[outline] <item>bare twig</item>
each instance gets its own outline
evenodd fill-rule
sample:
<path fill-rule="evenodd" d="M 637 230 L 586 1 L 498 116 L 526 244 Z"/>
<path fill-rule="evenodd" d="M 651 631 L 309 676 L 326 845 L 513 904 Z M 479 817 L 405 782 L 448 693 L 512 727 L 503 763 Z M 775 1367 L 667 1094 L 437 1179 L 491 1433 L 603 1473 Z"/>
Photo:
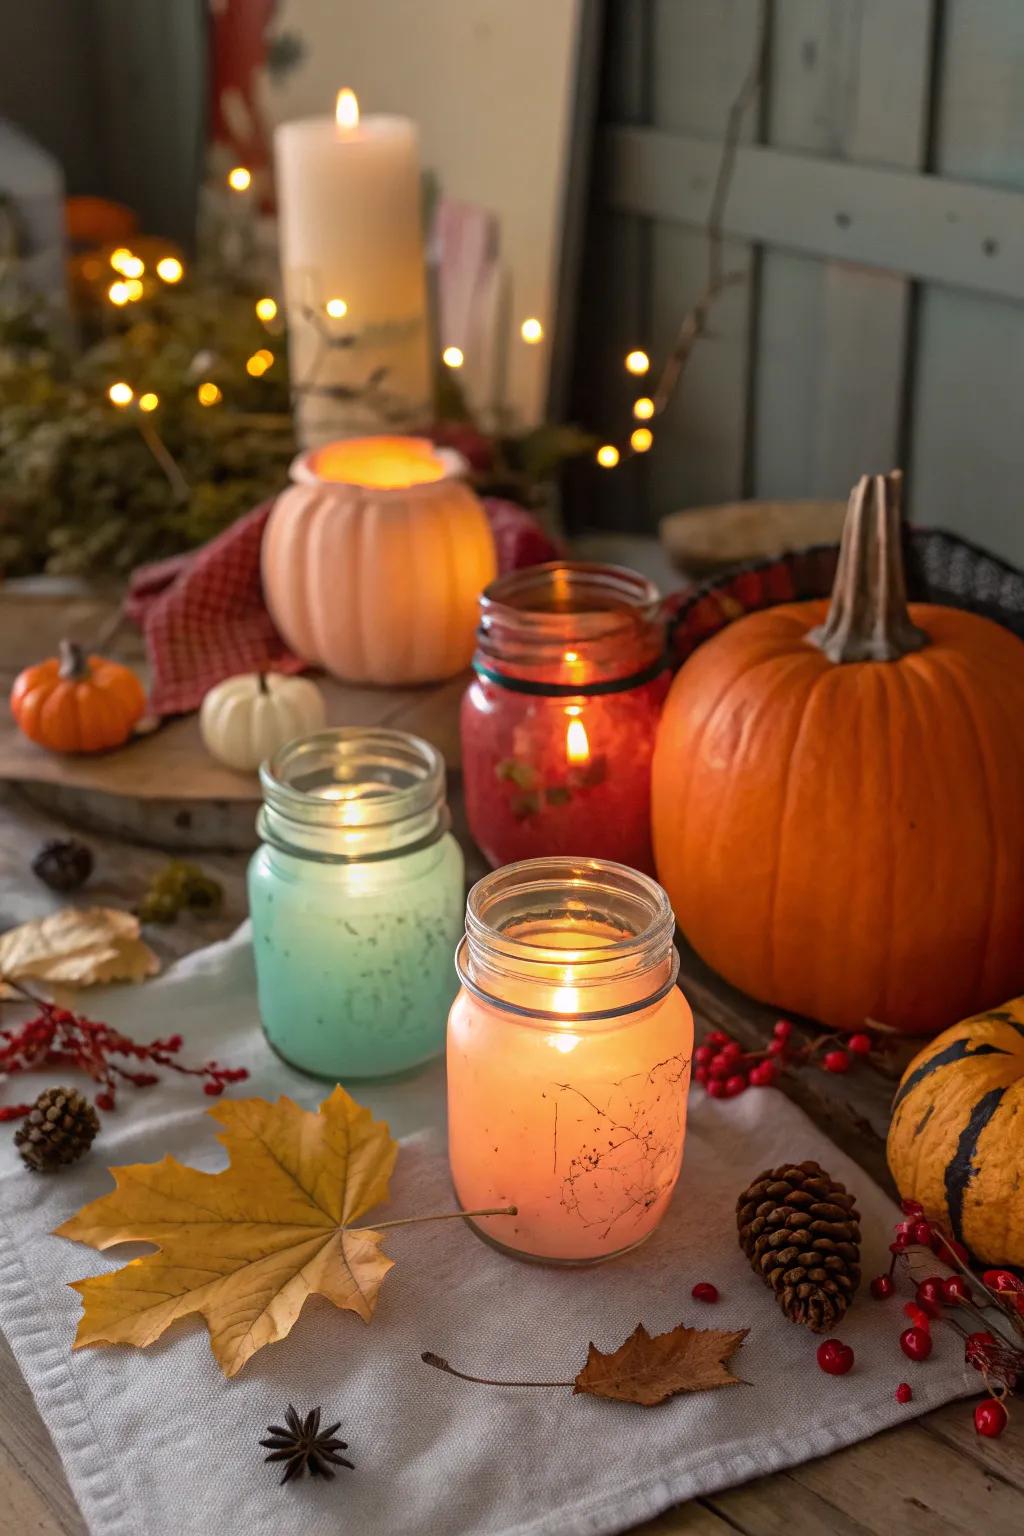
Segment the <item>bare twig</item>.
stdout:
<path fill-rule="evenodd" d="M 139 416 L 136 422 L 140 435 L 155 460 L 165 475 L 177 499 L 184 502 L 189 499 L 190 487 L 180 467 L 159 434 L 149 421 Z"/>

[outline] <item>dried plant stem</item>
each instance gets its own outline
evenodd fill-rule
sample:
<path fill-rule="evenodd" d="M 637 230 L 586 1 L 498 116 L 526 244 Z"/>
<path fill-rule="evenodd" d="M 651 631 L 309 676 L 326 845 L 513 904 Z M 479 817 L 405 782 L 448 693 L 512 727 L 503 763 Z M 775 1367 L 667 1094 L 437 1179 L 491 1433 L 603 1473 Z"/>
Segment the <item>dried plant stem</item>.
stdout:
<path fill-rule="evenodd" d="M 446 1373 L 463 1380 L 474 1383 L 505 1387 L 540 1387 L 544 1388 L 561 1387 L 571 1387 L 575 1384 L 573 1380 L 545 1381 L 513 1381 L 479 1377 L 462 1372 L 452 1367 L 448 1361 L 432 1352 L 427 1351 L 420 1354 L 423 1362 Z"/>
<path fill-rule="evenodd" d="M 190 487 L 180 467 L 159 434 L 150 422 L 140 418 L 137 422 L 139 433 L 154 459 L 165 475 L 177 500 L 184 502 L 189 499 Z"/>
<path fill-rule="evenodd" d="M 423 1222 L 453 1219 L 466 1219 L 478 1217 L 518 1215 L 518 1209 L 515 1205 L 502 1208 L 490 1208 L 468 1211 L 452 1211 L 435 1213 L 374 1223 L 362 1228 L 348 1229 L 352 1231 L 379 1231 Z"/>

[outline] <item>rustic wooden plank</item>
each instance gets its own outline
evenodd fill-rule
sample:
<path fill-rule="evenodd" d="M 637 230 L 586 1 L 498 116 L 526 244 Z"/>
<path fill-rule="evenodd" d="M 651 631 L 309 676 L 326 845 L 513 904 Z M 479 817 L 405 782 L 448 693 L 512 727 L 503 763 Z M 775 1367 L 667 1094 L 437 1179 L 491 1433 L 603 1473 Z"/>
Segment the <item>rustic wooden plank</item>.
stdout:
<path fill-rule="evenodd" d="M 975 1431 L 971 1406 L 962 1402 L 950 1404 L 917 1421 L 929 1434 L 976 1462 L 1004 1482 L 1024 1493 L 1024 1423 L 1019 1413 L 1011 1413 L 1009 1425 L 999 1439 L 982 1438 Z"/>
<path fill-rule="evenodd" d="M 910 314 L 910 284 L 901 277 L 835 261 L 824 262 L 768 249 L 762 259 L 758 346 L 755 353 L 754 480 L 758 495 L 841 495 L 868 466 L 898 463 Z M 882 165 L 917 167 L 923 162 L 928 111 L 933 0 L 914 0 L 895 8 L 886 0 L 840 0 L 825 8 L 813 0 L 780 0 L 775 12 L 768 139 L 777 148 Z"/>
<path fill-rule="evenodd" d="M 947 178 L 833 162 L 756 146 L 740 148 L 724 224 L 730 235 L 822 257 L 849 261 L 1018 300 L 1024 298 L 1024 199 L 1019 194 Z M 706 217 L 718 148 L 698 138 L 629 127 L 606 130 L 603 139 L 606 197 L 611 208 L 697 225 Z"/>
<path fill-rule="evenodd" d="M 1018 564 L 1024 562 L 1024 526 L 1020 514 L 1020 481 L 1024 458 L 1020 442 L 1021 399 L 1024 394 L 1024 309 L 994 297 L 931 286 L 921 295 L 913 404 L 911 481 L 915 514 L 919 521 L 951 527 Z M 988 0 L 981 6 L 953 0 L 946 7 L 936 129 L 935 168 L 942 176 L 972 177 L 1001 189 L 1017 188 L 1017 204 L 1024 203 L 1024 77 L 1019 66 L 1024 49 L 1024 9 L 1017 0 Z M 1003 234 L 993 227 L 984 245 L 982 260 L 997 264 L 1005 249 Z M 1014 259 L 1019 273 L 1024 274 L 1019 249 Z"/>
<path fill-rule="evenodd" d="M 668 1510 L 661 1516 L 634 1529 L 634 1536 L 729 1536 L 738 1528 L 721 1516 L 705 1501 L 692 1501 Z"/>
<path fill-rule="evenodd" d="M 59 1458 L 4 1335 L 0 1334 L 0 1513 L 0 1530 L 12 1536 L 86 1536 L 86 1525 L 70 1489 Z"/>
<path fill-rule="evenodd" d="M 750 244 L 730 239 L 722 250 L 725 271 L 743 273 L 744 281 L 728 289 L 715 303 L 707 330 L 690 357 L 681 386 L 655 427 L 655 443 L 646 461 L 649 495 L 645 516 L 647 526 L 680 507 L 726 501 L 744 494 L 753 260 Z M 652 57 L 652 123 L 669 134 L 696 135 L 712 143 L 716 169 L 729 111 L 754 55 L 763 0 L 693 0 L 682 6 L 675 0 L 655 0 Z M 706 215 L 682 225 L 660 219 L 653 225 L 649 331 L 637 342 L 650 352 L 656 370 L 684 315 L 708 285 L 708 242 L 705 230 L 689 226 L 706 222 Z M 741 142 L 757 136 L 757 108 L 749 110 L 740 130 Z"/>
<path fill-rule="evenodd" d="M 711 1495 L 708 1501 L 711 1507 L 728 1522 L 732 1530 L 743 1532 L 745 1536 L 825 1536 L 867 1536 L 869 1529 L 851 1514 L 838 1508 L 826 1497 L 804 1486 L 787 1473 L 756 1479 L 738 1488 Z"/>

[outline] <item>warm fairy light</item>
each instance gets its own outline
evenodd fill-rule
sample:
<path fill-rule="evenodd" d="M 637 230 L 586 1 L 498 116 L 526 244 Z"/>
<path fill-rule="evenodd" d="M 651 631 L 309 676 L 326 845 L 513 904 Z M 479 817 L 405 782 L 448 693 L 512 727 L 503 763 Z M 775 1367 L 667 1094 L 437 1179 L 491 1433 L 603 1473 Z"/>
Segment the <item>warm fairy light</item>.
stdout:
<path fill-rule="evenodd" d="M 633 418 L 643 421 L 649 420 L 654 416 L 655 410 L 655 405 L 653 399 L 646 397 L 640 397 L 634 402 L 633 409 Z"/>
<path fill-rule="evenodd" d="M 539 319 L 531 317 L 524 320 L 521 325 L 520 332 L 523 341 L 529 344 L 539 343 L 543 337 L 543 327 Z"/>
<path fill-rule="evenodd" d="M 357 127 L 360 119 L 358 100 L 354 91 L 347 87 L 339 90 L 337 94 L 335 115 L 337 127 L 343 131 L 348 131 Z"/>
<path fill-rule="evenodd" d="M 630 444 L 635 453 L 645 453 L 651 448 L 653 441 L 653 433 L 648 427 L 639 427 L 631 433 Z"/>
<path fill-rule="evenodd" d="M 109 261 L 111 268 L 120 273 L 124 272 L 124 263 L 134 260 L 133 254 L 129 248 L 125 247 L 118 247 L 109 255 Z"/>
<path fill-rule="evenodd" d="M 338 297 L 334 297 L 327 300 L 325 307 L 326 313 L 332 318 L 342 318 L 348 313 L 348 307 L 347 302 L 343 299 Z"/>
<path fill-rule="evenodd" d="M 605 444 L 598 449 L 596 455 L 597 464 L 606 469 L 614 468 L 619 462 L 620 456 L 619 451 L 614 445 Z"/>
<path fill-rule="evenodd" d="M 127 301 L 134 302 L 141 298 L 144 291 L 144 287 L 140 279 L 136 278 L 131 278 L 123 284 L 126 294 Z"/>
<path fill-rule="evenodd" d="M 156 266 L 156 273 L 161 280 L 169 284 L 174 284 L 181 280 L 184 273 L 184 267 L 180 260 L 172 256 L 160 258 Z"/>
<path fill-rule="evenodd" d="M 567 663 L 571 664 L 577 662 L 579 659 L 579 653 L 573 650 L 568 650 L 563 653 L 563 660 Z"/>
<path fill-rule="evenodd" d="M 590 757 L 590 748 L 586 729 L 581 718 L 576 717 L 569 720 L 566 731 L 566 757 L 569 764 L 578 765 L 588 762 Z"/>
<path fill-rule="evenodd" d="M 274 356 L 268 349 L 262 348 L 247 359 L 246 366 L 247 372 L 254 377 L 261 377 L 272 365 L 274 361 Z"/>
<path fill-rule="evenodd" d="M 129 301 L 129 288 L 127 282 L 118 280 L 112 283 L 108 289 L 108 297 L 110 302 L 118 306 L 122 306 Z"/>
<path fill-rule="evenodd" d="M 250 187 L 252 179 L 250 170 L 243 166 L 235 166 L 229 172 L 227 178 L 228 185 L 233 191 L 241 193 L 245 191 Z"/>
<path fill-rule="evenodd" d="M 147 413 L 154 411 L 157 407 L 159 403 L 159 396 L 154 392 L 150 391 L 141 395 L 138 402 L 140 410 Z"/>
<path fill-rule="evenodd" d="M 108 390 L 108 397 L 115 406 L 124 407 L 130 404 L 134 397 L 134 392 L 130 385 L 122 380 L 111 385 Z"/>
<path fill-rule="evenodd" d="M 277 316 L 278 308 L 276 301 L 270 296 L 257 299 L 255 306 L 255 313 L 262 322 L 270 322 Z"/>
<path fill-rule="evenodd" d="M 464 360 L 464 355 L 462 350 L 456 346 L 447 346 L 442 353 L 442 359 L 446 366 L 452 369 L 456 369 L 462 367 Z"/>
<path fill-rule="evenodd" d="M 145 271 L 145 264 L 142 259 L 129 253 L 127 257 L 123 260 L 117 269 L 125 278 L 136 279 L 141 277 Z"/>
<path fill-rule="evenodd" d="M 625 366 L 628 372 L 637 376 L 645 374 L 650 368 L 650 359 L 644 350 L 636 349 L 627 354 L 625 361 Z"/>
<path fill-rule="evenodd" d="M 222 392 L 218 386 L 211 381 L 204 381 L 197 387 L 197 399 L 202 406 L 212 406 L 223 400 Z"/>

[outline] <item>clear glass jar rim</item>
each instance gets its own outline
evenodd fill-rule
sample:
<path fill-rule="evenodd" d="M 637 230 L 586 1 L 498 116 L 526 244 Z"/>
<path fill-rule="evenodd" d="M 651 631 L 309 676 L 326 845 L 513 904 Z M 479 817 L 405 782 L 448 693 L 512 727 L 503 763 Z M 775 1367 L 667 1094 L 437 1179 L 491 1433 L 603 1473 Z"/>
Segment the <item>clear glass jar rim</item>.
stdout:
<path fill-rule="evenodd" d="M 471 888 L 467 901 L 466 936 L 470 946 L 485 951 L 491 959 L 530 969 L 571 965 L 584 983 L 587 967 L 599 968 L 603 980 L 615 964 L 649 959 L 651 967 L 662 963 L 671 948 L 676 922 L 667 894 L 656 881 L 630 867 L 610 861 L 569 856 L 554 856 L 516 862 L 488 873 Z M 567 914 L 573 907 L 611 921 L 608 914 L 617 901 L 622 922 L 631 908 L 637 917 L 633 933 L 610 942 L 570 949 L 539 944 L 510 935 L 487 918 L 488 907 L 496 907 L 503 898 L 521 903 L 515 920 Z"/>
<path fill-rule="evenodd" d="M 388 827 L 443 810 L 445 802 L 445 764 L 442 755 L 428 742 L 409 733 L 384 728 L 338 727 L 291 740 L 260 767 L 260 780 L 266 809 L 290 823 L 311 827 L 349 831 Z M 337 785 L 337 795 L 320 792 Z"/>
<path fill-rule="evenodd" d="M 554 561 L 515 570 L 497 578 L 484 589 L 480 601 L 480 636 L 497 625 L 539 642 L 564 643 L 568 635 L 582 642 L 603 639 L 623 629 L 635 629 L 638 620 L 653 623 L 660 618 L 661 594 L 654 584 L 635 570 L 611 564 L 579 561 Z M 535 605 L 540 596 L 555 597 L 556 604 Z"/>

